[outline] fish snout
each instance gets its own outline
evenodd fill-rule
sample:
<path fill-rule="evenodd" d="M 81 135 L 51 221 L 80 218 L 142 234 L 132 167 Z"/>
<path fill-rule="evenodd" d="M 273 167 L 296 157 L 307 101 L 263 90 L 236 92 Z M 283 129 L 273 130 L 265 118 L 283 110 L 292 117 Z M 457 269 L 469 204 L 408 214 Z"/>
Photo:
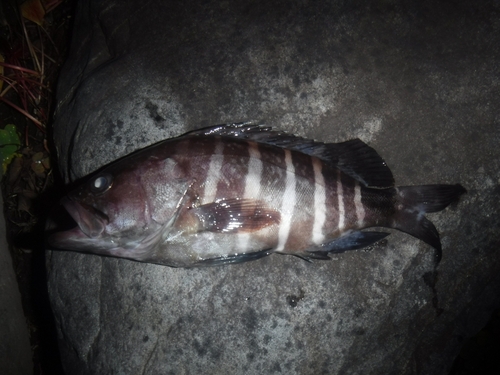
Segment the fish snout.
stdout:
<path fill-rule="evenodd" d="M 104 231 L 109 222 L 108 216 L 91 206 L 78 202 L 67 197 L 61 200 L 59 205 L 52 211 L 47 220 L 45 230 L 50 243 L 54 241 L 53 245 L 57 246 L 58 241 L 75 235 L 93 238 L 99 237 Z M 77 235 L 79 231 L 81 234 Z"/>

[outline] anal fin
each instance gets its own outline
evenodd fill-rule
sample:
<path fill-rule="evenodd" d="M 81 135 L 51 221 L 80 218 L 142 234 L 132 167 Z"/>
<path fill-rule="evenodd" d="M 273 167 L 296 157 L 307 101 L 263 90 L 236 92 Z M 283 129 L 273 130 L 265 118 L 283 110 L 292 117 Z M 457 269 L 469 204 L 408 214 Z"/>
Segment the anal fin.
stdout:
<path fill-rule="evenodd" d="M 360 249 L 368 246 L 388 236 L 391 233 L 369 231 L 365 232 L 361 231 L 355 231 L 314 248 L 309 249 L 306 254 L 301 254 L 301 256 L 314 259 L 329 259 L 327 254 L 334 253 L 341 253 L 346 251 Z"/>
<path fill-rule="evenodd" d="M 231 254 L 214 258 L 206 259 L 201 261 L 196 264 L 198 266 L 214 266 L 228 264 L 236 264 L 256 260 L 262 258 L 271 254 L 273 250 L 265 249 L 260 251 L 248 253 L 235 254 Z"/>

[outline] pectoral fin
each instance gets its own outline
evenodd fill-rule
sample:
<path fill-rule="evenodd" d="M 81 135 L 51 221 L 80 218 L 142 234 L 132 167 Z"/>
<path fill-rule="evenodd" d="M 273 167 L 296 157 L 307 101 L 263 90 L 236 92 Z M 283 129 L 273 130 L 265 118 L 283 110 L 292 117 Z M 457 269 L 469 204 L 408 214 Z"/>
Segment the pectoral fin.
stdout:
<path fill-rule="evenodd" d="M 243 232 L 252 232 L 280 222 L 280 213 L 267 207 L 265 202 L 259 200 L 245 199 L 227 199 L 207 204 L 191 209 L 191 213 L 199 219 L 199 230 L 228 233 Z"/>

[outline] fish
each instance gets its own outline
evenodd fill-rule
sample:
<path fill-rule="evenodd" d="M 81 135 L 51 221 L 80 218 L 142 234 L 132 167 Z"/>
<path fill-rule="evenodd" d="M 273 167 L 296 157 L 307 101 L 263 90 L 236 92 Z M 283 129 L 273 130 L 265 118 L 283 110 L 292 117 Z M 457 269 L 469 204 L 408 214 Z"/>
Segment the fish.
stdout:
<path fill-rule="evenodd" d="M 214 126 L 187 133 L 179 137 L 168 139 L 126 156 L 98 171 L 63 198 L 60 206 L 66 217 L 47 226 L 48 243 L 51 248 L 89 253 L 175 267 L 215 266 L 256 260 L 274 253 L 294 255 L 307 261 L 332 259 L 330 255 L 371 246 L 391 233 L 367 228 L 393 228 L 414 236 L 434 248 L 437 264 L 443 255 L 438 230 L 424 214 L 440 211 L 458 200 L 467 191 L 460 184 L 448 185 L 396 186 L 391 170 L 375 150 L 357 138 L 339 143 L 326 143 L 303 138 L 255 122 L 242 122 Z"/>

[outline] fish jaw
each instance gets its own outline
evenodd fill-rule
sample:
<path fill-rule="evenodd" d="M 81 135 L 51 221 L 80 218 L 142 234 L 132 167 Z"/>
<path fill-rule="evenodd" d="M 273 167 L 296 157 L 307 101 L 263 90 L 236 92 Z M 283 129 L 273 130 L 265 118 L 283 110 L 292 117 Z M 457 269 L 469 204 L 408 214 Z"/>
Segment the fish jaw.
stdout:
<path fill-rule="evenodd" d="M 78 227 L 69 230 L 56 232 L 48 236 L 47 241 L 50 246 L 57 249 L 71 250 L 75 251 L 90 252 L 95 252 L 100 245 L 98 239 L 89 237 Z"/>
<path fill-rule="evenodd" d="M 111 243 L 106 246 L 104 240 L 100 238 L 104 232 L 109 221 L 106 215 L 92 207 L 80 203 L 65 196 L 61 201 L 61 205 L 52 213 L 52 217 L 50 221 L 47 225 L 47 229 L 54 233 L 48 236 L 47 240 L 49 245 L 55 248 L 79 251 L 95 251 L 96 248 L 104 248 L 108 249 L 114 246 Z M 54 218 L 62 213 L 66 213 L 63 224 L 67 225 L 73 219 L 75 227 L 65 230 L 59 230 L 60 223 Z"/>
<path fill-rule="evenodd" d="M 109 219 L 106 215 L 90 206 L 84 205 L 68 198 L 63 198 L 61 203 L 63 206 L 79 227 L 80 231 L 88 237 L 93 238 L 99 237 L 104 231 L 106 226 L 109 222 Z"/>

